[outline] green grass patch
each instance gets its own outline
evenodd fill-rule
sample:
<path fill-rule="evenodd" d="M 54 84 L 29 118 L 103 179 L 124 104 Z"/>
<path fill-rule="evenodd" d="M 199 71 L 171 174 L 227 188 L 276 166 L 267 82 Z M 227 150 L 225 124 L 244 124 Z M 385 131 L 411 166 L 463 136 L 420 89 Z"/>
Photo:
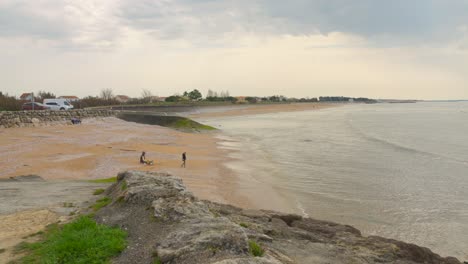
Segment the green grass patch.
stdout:
<path fill-rule="evenodd" d="M 112 201 L 109 197 L 106 197 L 102 198 L 96 201 L 96 202 L 92 207 L 95 212 L 106 206 L 112 202 Z"/>
<path fill-rule="evenodd" d="M 93 195 L 99 195 L 103 193 L 104 193 L 105 190 L 103 189 L 96 189 L 93 193 Z"/>
<path fill-rule="evenodd" d="M 124 250 L 126 246 L 126 232 L 117 228 L 113 228 L 103 225 L 98 224 L 93 220 L 86 216 L 83 216 L 70 223 L 60 226 L 56 225 L 48 228 L 43 236 L 43 240 L 35 243 L 20 243 L 16 248 L 16 252 L 25 252 L 27 255 L 19 259 L 18 263 L 104 263 L 108 263 L 111 258 Z"/>
<path fill-rule="evenodd" d="M 212 130 L 216 130 L 215 128 L 207 125 L 201 124 L 190 119 L 185 118 L 181 118 L 168 126 L 175 128 L 176 129 L 180 129 L 199 130 L 205 130 L 209 131 Z"/>
<path fill-rule="evenodd" d="M 242 223 L 239 224 L 241 227 L 248 228 L 248 224 L 242 222 Z"/>
<path fill-rule="evenodd" d="M 264 251 L 262 247 L 254 241 L 253 240 L 249 240 L 249 253 L 254 256 L 257 257 L 262 257 L 264 255 Z"/>
<path fill-rule="evenodd" d="M 117 181 L 116 177 L 113 177 L 104 179 L 89 180 L 89 182 L 96 183 L 115 183 Z"/>
<path fill-rule="evenodd" d="M 122 185 L 121 186 L 121 190 L 123 191 L 127 189 L 128 187 L 126 182 L 124 181 Z"/>

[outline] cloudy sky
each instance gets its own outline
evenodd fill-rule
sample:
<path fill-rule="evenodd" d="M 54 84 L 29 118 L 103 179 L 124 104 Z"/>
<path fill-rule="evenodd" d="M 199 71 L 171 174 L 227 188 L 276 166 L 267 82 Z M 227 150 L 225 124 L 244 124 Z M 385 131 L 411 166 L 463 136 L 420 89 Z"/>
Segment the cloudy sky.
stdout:
<path fill-rule="evenodd" d="M 46 90 L 61 95 L 97 95 L 102 88 L 112 88 L 116 94 L 140 96 L 142 89 L 149 89 L 156 95 L 165 96 L 197 88 L 204 93 L 208 90 L 228 90 L 231 95 L 270 95 L 277 94 L 299 97 L 327 95 L 361 96 L 377 98 L 468 99 L 468 1 L 462 0 L 192 0 L 0 0 L 0 91 L 15 95 L 30 91 Z"/>

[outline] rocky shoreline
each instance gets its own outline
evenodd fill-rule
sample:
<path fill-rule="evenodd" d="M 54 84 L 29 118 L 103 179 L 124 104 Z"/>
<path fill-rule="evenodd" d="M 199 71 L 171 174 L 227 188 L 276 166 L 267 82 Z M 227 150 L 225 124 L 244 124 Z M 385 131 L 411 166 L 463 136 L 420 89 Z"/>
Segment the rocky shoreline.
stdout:
<path fill-rule="evenodd" d="M 133 171 L 118 174 L 117 181 L 104 192 L 113 200 L 111 204 L 97 212 L 95 217 L 99 223 L 120 227 L 128 232 L 128 247 L 121 255 L 114 259 L 114 263 L 160 263 L 216 263 L 220 264 L 241 263 L 409 263 L 457 264 L 462 262 L 452 257 L 444 258 L 423 247 L 398 241 L 375 236 L 365 237 L 354 227 L 294 215 L 262 210 L 249 210 L 211 202 L 198 200 L 183 184 L 181 180 L 168 174 Z M 252 255 L 252 243 L 261 247 L 263 254 Z"/>

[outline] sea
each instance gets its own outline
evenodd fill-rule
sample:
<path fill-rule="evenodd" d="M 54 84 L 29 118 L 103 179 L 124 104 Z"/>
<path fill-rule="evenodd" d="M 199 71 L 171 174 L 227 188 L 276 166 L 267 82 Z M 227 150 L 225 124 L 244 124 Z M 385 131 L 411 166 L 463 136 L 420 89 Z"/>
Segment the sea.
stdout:
<path fill-rule="evenodd" d="M 350 104 L 319 110 L 204 119 L 200 121 L 221 129 L 219 147 L 228 151 L 231 160 L 225 165 L 246 179 L 254 180 L 255 184 L 269 187 L 278 196 L 286 200 L 290 211 L 314 218 L 351 225 L 361 230 L 365 236 L 375 235 L 396 239 L 426 247 L 443 256 L 453 256 L 468 261 L 468 102 L 421 102 L 401 104 Z M 266 197 L 260 207 L 267 209 L 278 209 L 273 200 Z"/>

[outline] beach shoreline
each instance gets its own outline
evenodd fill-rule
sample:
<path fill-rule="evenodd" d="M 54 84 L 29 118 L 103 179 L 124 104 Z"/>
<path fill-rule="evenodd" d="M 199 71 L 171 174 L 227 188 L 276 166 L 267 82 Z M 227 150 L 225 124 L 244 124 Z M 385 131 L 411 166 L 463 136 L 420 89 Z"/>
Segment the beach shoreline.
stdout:
<path fill-rule="evenodd" d="M 54 185 L 66 188 L 66 182 L 70 182 L 70 187 L 80 181 L 114 177 L 120 172 L 130 170 L 165 172 L 180 177 L 191 192 L 200 199 L 251 209 L 269 209 L 292 213 L 293 206 L 289 204 L 272 189 L 258 184 L 253 180 L 244 177 L 225 165 L 235 160 L 228 155 L 231 150 L 220 148 L 222 131 L 199 133 L 188 133 L 158 126 L 128 122 L 112 117 L 107 118 L 84 119 L 82 124 L 74 126 L 60 124 L 49 126 L 0 129 L 0 187 L 11 188 L 1 180 L 24 175 L 38 175 L 46 181 L 43 185 L 45 190 Z M 17 230 L 0 230 L 0 248 L 6 248 L 7 252 L 2 255 L 7 258 L 14 257 L 11 251 L 12 243 L 19 243 L 25 237 L 34 233 L 59 219 L 67 219 L 69 209 L 63 207 L 63 201 L 69 199 L 68 195 L 54 197 L 53 201 L 46 199 L 49 191 L 33 190 L 27 189 L 28 184 L 19 183 L 15 186 L 24 186 L 23 193 L 34 191 L 34 195 L 16 196 L 13 202 L 6 192 L 0 199 L 8 204 L 0 214 L 0 219 L 7 219 L 10 226 L 22 226 Z M 315 110 L 330 106 L 318 106 L 314 103 L 300 106 L 285 104 L 274 105 L 233 109 L 193 115 L 198 118 L 206 118 L 252 114 L 259 114 L 289 111 Z M 146 151 L 148 159 L 156 161 L 154 166 L 139 165 L 139 157 L 142 151 Z M 180 168 L 182 152 L 187 152 L 187 168 Z M 38 197 L 47 202 L 42 204 L 32 200 Z M 92 187 L 89 191 L 89 199 L 93 200 Z M 80 190 L 81 195 L 86 196 L 86 191 Z M 43 221 L 37 221 L 38 214 Z"/>

